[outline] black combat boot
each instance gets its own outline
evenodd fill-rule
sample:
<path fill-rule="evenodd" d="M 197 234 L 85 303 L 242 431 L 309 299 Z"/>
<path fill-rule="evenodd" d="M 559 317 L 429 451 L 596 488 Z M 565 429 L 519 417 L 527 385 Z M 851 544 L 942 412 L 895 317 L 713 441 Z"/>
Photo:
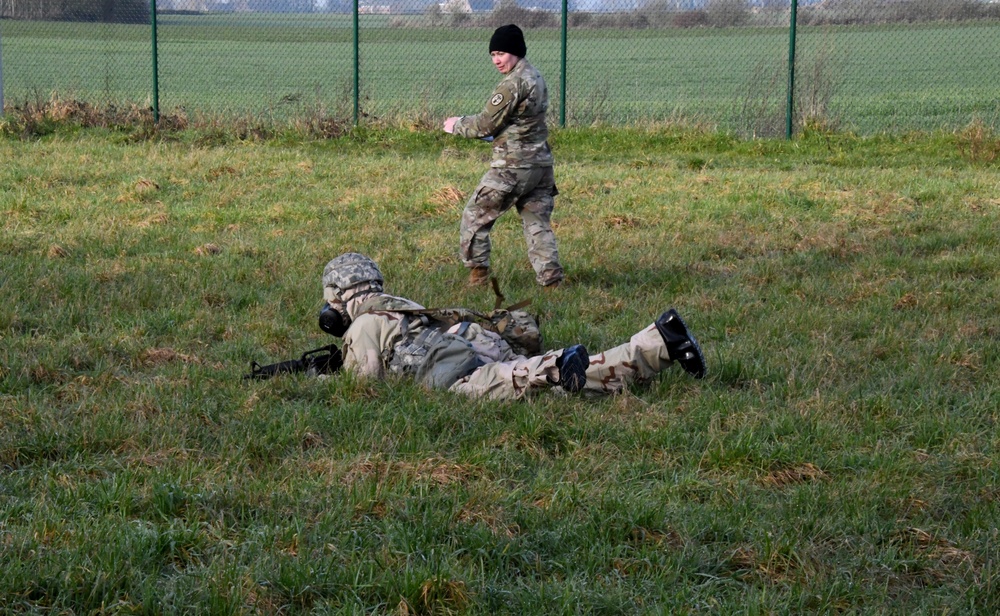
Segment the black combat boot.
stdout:
<path fill-rule="evenodd" d="M 684 370 L 696 378 L 703 378 L 706 373 L 706 366 L 704 356 L 697 341 L 675 309 L 672 308 L 665 312 L 656 320 L 655 325 L 666 345 L 670 360 L 679 362 Z"/>
<path fill-rule="evenodd" d="M 586 383 L 586 371 L 589 366 L 589 353 L 583 345 L 574 345 L 563 350 L 562 354 L 556 361 L 556 365 L 559 371 L 559 384 L 565 392 L 576 393 L 583 389 Z"/>

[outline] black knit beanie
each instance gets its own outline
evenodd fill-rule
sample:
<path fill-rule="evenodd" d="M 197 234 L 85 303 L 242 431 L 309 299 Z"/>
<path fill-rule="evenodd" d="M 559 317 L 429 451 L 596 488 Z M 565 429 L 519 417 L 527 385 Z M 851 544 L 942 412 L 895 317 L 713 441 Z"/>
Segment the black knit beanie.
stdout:
<path fill-rule="evenodd" d="M 526 56 L 526 46 L 522 31 L 517 25 L 509 24 L 497 28 L 490 39 L 489 50 L 491 53 L 495 51 L 505 52 L 522 58 Z"/>

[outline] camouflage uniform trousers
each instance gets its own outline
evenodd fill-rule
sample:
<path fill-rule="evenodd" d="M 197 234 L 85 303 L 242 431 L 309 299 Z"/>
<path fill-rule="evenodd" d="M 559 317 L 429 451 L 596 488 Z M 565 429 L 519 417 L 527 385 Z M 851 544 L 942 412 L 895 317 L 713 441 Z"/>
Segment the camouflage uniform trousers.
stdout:
<path fill-rule="evenodd" d="M 539 284 L 545 286 L 561 281 L 565 275 L 559 261 L 556 240 L 550 222 L 554 206 L 554 196 L 558 194 L 552 167 L 538 167 L 528 169 L 492 168 L 483 176 L 478 186 L 466 205 L 461 219 L 459 256 L 466 267 L 489 267 L 491 247 L 490 232 L 497 219 L 512 207 L 516 207 L 521 219 L 529 258 Z"/>
<path fill-rule="evenodd" d="M 584 391 L 595 394 L 614 394 L 623 390 L 629 383 L 649 380 L 672 364 L 665 344 L 655 325 L 651 325 L 632 336 L 628 342 L 590 357 L 590 364 L 586 372 L 587 379 Z M 518 356 L 508 360 L 486 364 L 453 384 L 449 389 L 469 396 L 493 399 L 516 399 L 550 386 L 560 377 L 555 363 L 561 355 L 561 350 L 529 358 Z"/>

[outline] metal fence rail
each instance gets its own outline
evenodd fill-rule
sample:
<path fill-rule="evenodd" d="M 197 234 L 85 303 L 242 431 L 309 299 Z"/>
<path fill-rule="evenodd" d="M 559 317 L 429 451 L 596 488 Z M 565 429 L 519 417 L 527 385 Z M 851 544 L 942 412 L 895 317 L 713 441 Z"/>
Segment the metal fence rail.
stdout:
<path fill-rule="evenodd" d="M 976 120 L 995 127 L 1000 121 L 1000 2 L 993 0 L 527 0 L 445 0 L 191 0 L 79 0 L 74 4 L 47 0 L 0 0 L 0 97 L 7 106 L 52 99 L 147 106 L 159 111 L 208 118 L 248 117 L 276 123 L 322 118 L 365 120 L 374 117 L 437 122 L 446 115 L 476 113 L 499 78 L 488 58 L 487 43 L 495 26 L 514 22 L 525 30 L 529 59 L 548 80 L 553 123 L 568 125 L 646 123 L 664 121 L 696 122 L 748 136 L 780 136 L 813 124 L 866 133 L 957 128 Z"/>

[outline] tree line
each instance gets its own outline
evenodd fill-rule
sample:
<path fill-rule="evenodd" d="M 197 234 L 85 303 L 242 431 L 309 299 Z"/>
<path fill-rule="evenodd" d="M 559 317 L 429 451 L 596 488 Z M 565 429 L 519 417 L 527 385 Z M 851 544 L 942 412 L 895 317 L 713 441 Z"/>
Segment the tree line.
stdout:
<path fill-rule="evenodd" d="M 632 2 L 610 0 L 602 6 L 631 5 L 629 10 L 585 10 L 583 6 L 594 6 L 594 2 L 570 0 L 569 26 L 576 28 L 629 28 L 770 26 L 787 22 L 788 0 L 705 0 L 692 9 L 692 2 L 674 0 L 639 0 Z M 988 19 L 1000 19 L 1000 3 L 983 0 L 824 0 L 820 2 L 800 0 L 799 23 L 805 25 L 836 25 Z M 0 18 L 118 23 L 148 23 L 150 18 L 149 0 L 0 0 Z M 425 13 L 431 26 L 487 26 L 514 22 L 529 28 L 558 27 L 560 3 L 553 0 L 523 0 L 534 8 L 525 8 L 515 0 L 496 0 L 492 11 L 479 14 L 445 11 L 436 0 L 429 0 Z M 224 4 L 217 1 L 207 0 L 201 4 L 209 12 L 219 12 L 227 9 L 254 12 L 311 12 L 319 10 L 315 0 L 233 0 Z M 344 0 L 326 0 L 324 10 L 328 12 L 351 12 L 354 3 Z M 384 0 L 392 8 L 404 0 Z M 412 22 L 397 25 L 413 26 Z"/>
<path fill-rule="evenodd" d="M 0 17 L 18 19 L 74 21 L 118 23 L 148 23 L 150 19 L 150 9 L 148 0 L 0 0 Z"/>

